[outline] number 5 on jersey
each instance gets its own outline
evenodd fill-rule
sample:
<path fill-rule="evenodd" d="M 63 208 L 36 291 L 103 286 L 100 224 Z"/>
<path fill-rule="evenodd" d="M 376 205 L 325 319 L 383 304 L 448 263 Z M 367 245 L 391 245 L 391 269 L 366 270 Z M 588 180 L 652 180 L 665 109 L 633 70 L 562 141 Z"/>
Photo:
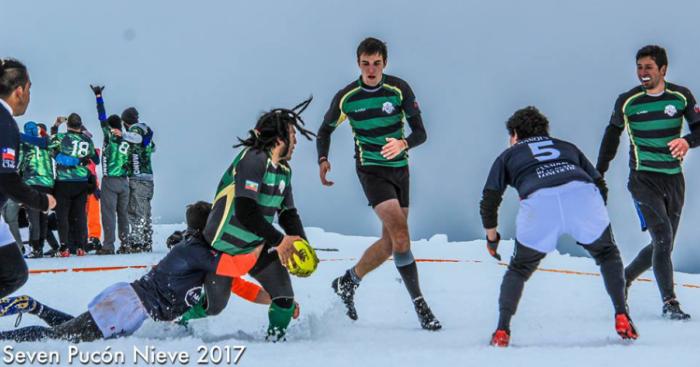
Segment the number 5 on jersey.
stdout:
<path fill-rule="evenodd" d="M 534 158 L 540 161 L 546 161 L 555 159 L 560 156 L 560 151 L 552 147 L 554 144 L 551 140 L 544 140 L 546 141 L 533 142 L 528 144 L 528 146 L 532 152 Z"/>

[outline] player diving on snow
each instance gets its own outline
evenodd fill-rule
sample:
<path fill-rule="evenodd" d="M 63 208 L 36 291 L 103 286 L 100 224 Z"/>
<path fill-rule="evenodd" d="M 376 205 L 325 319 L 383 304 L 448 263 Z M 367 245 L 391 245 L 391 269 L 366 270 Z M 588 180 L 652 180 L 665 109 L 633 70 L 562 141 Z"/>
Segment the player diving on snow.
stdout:
<path fill-rule="evenodd" d="M 629 316 L 624 294 L 625 284 L 622 261 L 613 237 L 611 225 L 605 205 L 607 190 L 604 180 L 584 155 L 575 145 L 549 136 L 549 122 L 536 108 L 530 106 L 517 111 L 507 121 L 511 147 L 504 151 L 494 162 L 483 190 L 480 211 L 487 238 L 487 249 L 492 256 L 500 260 L 497 250 L 501 235 L 497 232 L 497 212 L 507 186 L 514 186 L 521 199 L 516 221 L 515 251 L 502 281 L 499 299 L 500 314 L 497 329 L 492 336 L 491 345 L 505 347 L 510 343 L 510 321 L 516 311 L 525 283 L 537 268 L 540 261 L 557 246 L 558 238 L 564 234 L 570 235 L 589 252 L 599 266 L 608 293 L 614 306 L 616 331 L 624 339 L 636 339 L 638 334 Z"/>
<path fill-rule="evenodd" d="M 311 98 L 292 109 L 274 109 L 262 116 L 248 138 L 240 141 L 243 149 L 221 179 L 213 207 L 201 201 L 187 208 L 188 231 L 184 237 L 151 271 L 135 282 L 115 284 L 101 292 L 88 306 L 88 311 L 76 317 L 50 308 L 27 296 L 11 297 L 0 300 L 0 316 L 21 313 L 35 314 L 48 323 L 50 327 L 32 326 L 0 333 L 0 340 L 33 341 L 45 338 L 63 339 L 76 342 L 131 335 L 149 318 L 158 321 L 172 321 L 178 318 L 184 324 L 193 319 L 219 314 L 225 307 L 232 291 L 244 298 L 257 303 L 270 304 L 267 340 L 275 341 L 284 340 L 289 322 L 298 314 L 289 273 L 302 277 L 311 275 L 317 267 L 318 259 L 314 251 L 303 238 L 306 237 L 292 197 L 290 160 L 295 146 L 297 129 L 310 140 L 313 134 L 304 129 L 299 114 L 310 104 Z M 239 278 L 247 273 L 259 281 L 263 288 Z M 272 226 L 271 222 L 277 212 L 284 235 Z"/>

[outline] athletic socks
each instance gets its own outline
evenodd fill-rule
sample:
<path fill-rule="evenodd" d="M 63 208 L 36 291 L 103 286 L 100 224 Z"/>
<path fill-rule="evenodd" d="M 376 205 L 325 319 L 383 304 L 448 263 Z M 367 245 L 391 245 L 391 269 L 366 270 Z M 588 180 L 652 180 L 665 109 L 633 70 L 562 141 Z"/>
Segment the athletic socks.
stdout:
<path fill-rule="evenodd" d="M 415 260 L 410 250 L 404 253 L 394 252 L 394 261 L 398 271 L 402 278 L 412 300 L 415 300 L 423 296 L 420 288 L 417 267 Z"/>
<path fill-rule="evenodd" d="M 269 323 L 266 340 L 274 342 L 280 341 L 284 341 L 287 329 L 288 326 L 292 318 L 294 311 L 294 303 L 289 307 L 282 307 L 273 301 L 270 306 L 268 313 Z"/>
<path fill-rule="evenodd" d="M 354 283 L 355 285 L 359 285 L 362 279 L 357 274 L 355 270 L 355 267 L 354 266 L 347 270 L 346 274 L 348 279 Z"/>

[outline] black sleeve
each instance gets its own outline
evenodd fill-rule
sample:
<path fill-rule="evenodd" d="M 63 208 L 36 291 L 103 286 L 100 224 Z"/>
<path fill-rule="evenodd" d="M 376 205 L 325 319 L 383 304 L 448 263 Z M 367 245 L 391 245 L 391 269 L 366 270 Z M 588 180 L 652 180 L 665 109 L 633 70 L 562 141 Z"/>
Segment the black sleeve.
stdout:
<path fill-rule="evenodd" d="M 319 162 L 322 157 L 328 158 L 331 140 L 331 135 L 335 129 L 346 117 L 341 110 L 340 101 L 344 94 L 344 89 L 336 93 L 329 108 L 325 114 L 323 121 L 318 131 L 316 139 L 317 151 Z"/>
<path fill-rule="evenodd" d="M 401 106 L 404 113 L 407 119 L 420 114 L 421 112 L 420 108 L 416 100 L 416 97 L 411 87 L 404 81 L 402 80 L 398 83 L 401 90 L 402 96 Z"/>
<path fill-rule="evenodd" d="M 597 186 L 605 204 L 607 204 L 607 200 L 608 190 L 605 179 L 601 176 L 599 176 L 593 183 Z"/>
<path fill-rule="evenodd" d="M 283 235 L 271 224 L 266 220 L 262 214 L 256 201 L 250 198 L 244 197 L 236 197 L 234 200 L 234 205 L 235 215 L 239 222 L 248 230 L 261 237 L 272 247 L 276 246 L 282 241 Z"/>
<path fill-rule="evenodd" d="M 498 224 L 497 217 L 498 219 L 498 209 L 501 203 L 502 199 L 502 193 L 492 190 L 484 189 L 482 199 L 480 203 L 480 213 L 482 220 L 483 227 L 486 229 L 496 228 Z"/>
<path fill-rule="evenodd" d="M 301 237 L 307 240 L 301 220 L 296 208 L 284 210 L 279 215 L 278 223 L 283 229 L 287 235 L 296 235 Z"/>
<path fill-rule="evenodd" d="M 497 219 L 498 209 L 502 200 L 502 197 L 508 184 L 508 179 L 503 156 L 499 156 L 494 162 L 492 166 L 484 188 L 480 205 L 480 212 L 484 228 L 488 229 L 497 227 Z"/>
<path fill-rule="evenodd" d="M 700 145 L 700 122 L 696 122 L 696 123 L 690 125 L 690 133 L 688 134 L 683 137 L 688 143 L 690 147 L 690 148 L 694 148 Z"/>
<path fill-rule="evenodd" d="M 50 129 L 50 134 L 52 135 L 56 135 L 58 132 L 59 128 L 60 127 L 56 125 L 52 125 Z"/>
<path fill-rule="evenodd" d="M 33 189 L 24 183 L 19 175 L 15 172 L 13 173 L 0 173 L 0 191 L 18 203 L 24 204 L 32 208 L 44 211 L 48 210 L 48 199 L 46 195 L 38 191 Z"/>
<path fill-rule="evenodd" d="M 577 148 L 576 148 L 578 152 L 579 158 L 579 165 L 595 182 L 601 175 L 599 172 L 591 163 L 587 158 L 584 153 Z"/>
<path fill-rule="evenodd" d="M 610 162 L 615 156 L 620 142 L 620 137 L 624 128 L 613 124 L 609 124 L 606 129 L 600 146 L 596 168 L 598 172 L 603 176 L 608 169 Z"/>
<path fill-rule="evenodd" d="M 409 148 L 413 148 L 425 142 L 427 138 L 427 136 L 422 119 L 420 114 L 416 114 L 406 119 L 411 129 L 411 133 L 406 139 Z"/>

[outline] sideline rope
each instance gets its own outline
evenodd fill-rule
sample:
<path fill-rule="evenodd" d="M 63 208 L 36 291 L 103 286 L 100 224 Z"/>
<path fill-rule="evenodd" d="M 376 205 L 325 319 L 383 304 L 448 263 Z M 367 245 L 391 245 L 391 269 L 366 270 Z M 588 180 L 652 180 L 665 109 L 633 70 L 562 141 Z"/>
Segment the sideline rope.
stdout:
<path fill-rule="evenodd" d="M 56 273 L 79 272 L 89 272 L 110 271 L 132 269 L 144 269 L 153 267 L 156 265 L 130 265 L 128 266 L 116 266 L 94 267 L 67 268 L 49 269 L 43 269 L 29 270 L 29 274 L 43 274 Z M 594 276 L 599 277 L 601 273 L 574 271 L 575 270 L 542 268 L 538 268 L 537 271 L 570 275 L 585 276 Z M 435 263 L 470 263 L 477 264 L 484 262 L 480 260 L 440 259 L 416 259 L 416 262 Z M 327 259 L 320 259 L 321 262 L 335 262 L 356 261 L 356 258 L 331 258 Z M 700 285 L 687 283 L 679 285 L 683 287 L 694 289 L 700 289 Z M 635 281 L 648 282 L 653 282 L 653 280 L 648 278 L 639 278 Z M 498 262 L 498 265 L 507 267 L 508 263 Z"/>

